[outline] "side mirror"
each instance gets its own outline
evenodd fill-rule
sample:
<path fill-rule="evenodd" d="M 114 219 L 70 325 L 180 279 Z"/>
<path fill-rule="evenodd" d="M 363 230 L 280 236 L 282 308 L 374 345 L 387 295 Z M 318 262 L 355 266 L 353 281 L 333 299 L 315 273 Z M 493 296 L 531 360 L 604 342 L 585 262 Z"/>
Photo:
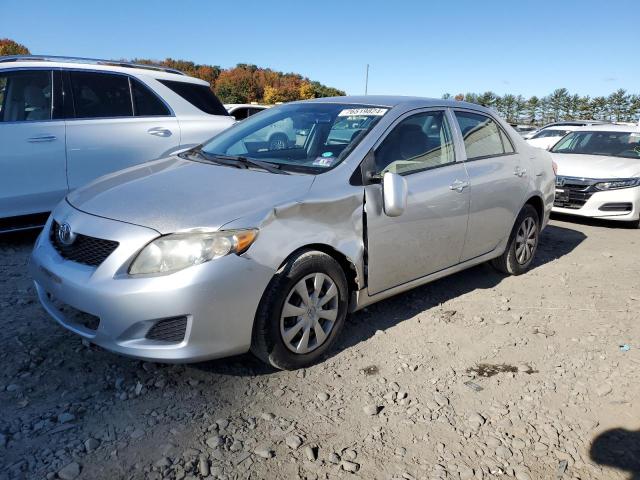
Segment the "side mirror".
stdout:
<path fill-rule="evenodd" d="M 385 172 L 382 180 L 383 200 L 383 205 L 385 214 L 390 217 L 401 216 L 406 208 L 408 193 L 407 181 L 401 176 L 395 173 L 389 172 Z"/>

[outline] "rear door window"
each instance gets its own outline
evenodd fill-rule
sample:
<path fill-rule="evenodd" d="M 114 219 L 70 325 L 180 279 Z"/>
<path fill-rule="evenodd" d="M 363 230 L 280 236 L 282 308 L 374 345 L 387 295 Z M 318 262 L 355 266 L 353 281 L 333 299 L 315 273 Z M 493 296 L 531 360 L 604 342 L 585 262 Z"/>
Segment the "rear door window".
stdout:
<path fill-rule="evenodd" d="M 70 74 L 76 118 L 99 118 L 128 117 L 133 116 L 133 107 L 130 92 L 128 76 L 104 73 L 71 71 Z"/>
<path fill-rule="evenodd" d="M 487 116 L 481 114 L 461 111 L 455 111 L 455 115 L 459 125 L 464 141 L 467 156 L 467 160 L 472 160 L 501 155 L 514 152 L 513 147 L 508 137 L 500 128 L 494 120 Z"/>
<path fill-rule="evenodd" d="M 0 122 L 44 121 L 52 119 L 52 72 L 45 70 L 35 70 L 33 71 L 19 71 L 0 73 Z"/>
<path fill-rule="evenodd" d="M 157 95 L 135 78 L 130 78 L 134 102 L 135 116 L 170 116 L 171 113 L 165 104 L 159 99 Z"/>
<path fill-rule="evenodd" d="M 230 115 L 219 100 L 214 94 L 208 86 L 204 85 L 179 81 L 165 80 L 157 80 L 188 102 L 203 112 L 213 115 L 222 115 L 226 116 Z"/>

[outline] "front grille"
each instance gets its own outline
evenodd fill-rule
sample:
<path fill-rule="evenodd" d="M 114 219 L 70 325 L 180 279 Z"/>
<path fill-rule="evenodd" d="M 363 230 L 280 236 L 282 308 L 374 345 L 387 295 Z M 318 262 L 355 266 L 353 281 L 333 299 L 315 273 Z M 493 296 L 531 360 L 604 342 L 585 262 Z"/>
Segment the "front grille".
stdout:
<path fill-rule="evenodd" d="M 187 320 L 186 315 L 181 317 L 177 317 L 169 318 L 157 321 L 146 334 L 146 339 L 156 340 L 173 343 L 178 343 L 183 341 L 186 332 Z"/>
<path fill-rule="evenodd" d="M 556 184 L 556 193 L 554 203 L 555 207 L 574 209 L 580 209 L 591 197 L 595 191 L 593 186 L 595 182 L 589 179 L 581 179 L 569 177 L 557 177 Z M 558 192 L 558 189 L 563 190 Z"/>
<path fill-rule="evenodd" d="M 90 266 L 97 267 L 118 247 L 119 243 L 115 241 L 107 240 L 88 236 L 80 234 L 76 234 L 75 240 L 69 245 L 64 244 L 59 240 L 58 231 L 60 226 L 55 220 L 52 224 L 50 232 L 50 240 L 53 246 L 60 255 L 65 259 Z"/>
<path fill-rule="evenodd" d="M 94 331 L 98 329 L 100 322 L 100 318 L 96 316 L 77 309 L 61 301 L 49 293 L 47 293 L 47 298 L 56 309 L 63 315 L 66 322 L 78 326 L 83 327 L 89 330 Z"/>

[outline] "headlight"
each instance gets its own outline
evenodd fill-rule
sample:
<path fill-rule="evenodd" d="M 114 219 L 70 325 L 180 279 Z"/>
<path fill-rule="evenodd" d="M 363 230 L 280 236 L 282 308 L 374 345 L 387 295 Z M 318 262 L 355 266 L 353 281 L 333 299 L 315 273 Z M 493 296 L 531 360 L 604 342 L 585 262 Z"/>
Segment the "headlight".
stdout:
<path fill-rule="evenodd" d="M 232 253 L 240 254 L 246 251 L 254 241 L 257 236 L 257 230 L 233 230 L 205 233 L 177 233 L 161 237 L 151 242 L 141 250 L 129 268 L 129 275 L 164 274 L 175 272 L 191 266 L 197 265 Z"/>
<path fill-rule="evenodd" d="M 595 188 L 599 190 L 609 190 L 626 188 L 635 187 L 640 185 L 640 178 L 633 178 L 629 179 L 612 180 L 605 182 L 596 183 Z"/>

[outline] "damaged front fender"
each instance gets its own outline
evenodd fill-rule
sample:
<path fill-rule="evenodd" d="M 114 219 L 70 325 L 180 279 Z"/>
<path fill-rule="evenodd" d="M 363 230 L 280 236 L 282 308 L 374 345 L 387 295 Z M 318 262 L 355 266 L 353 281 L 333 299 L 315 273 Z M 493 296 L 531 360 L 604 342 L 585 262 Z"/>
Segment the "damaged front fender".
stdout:
<path fill-rule="evenodd" d="M 222 229 L 249 228 L 259 228 L 258 239 L 244 255 L 272 269 L 275 273 L 292 253 L 305 247 L 326 246 L 342 255 L 350 264 L 355 272 L 355 283 L 359 291 L 366 286 L 364 266 L 365 251 L 363 218 L 364 194 L 363 187 L 349 186 L 345 188 L 329 190 L 318 194 L 319 189 L 313 188 L 304 199 L 278 205 L 247 217 L 240 218 L 224 225 Z"/>

